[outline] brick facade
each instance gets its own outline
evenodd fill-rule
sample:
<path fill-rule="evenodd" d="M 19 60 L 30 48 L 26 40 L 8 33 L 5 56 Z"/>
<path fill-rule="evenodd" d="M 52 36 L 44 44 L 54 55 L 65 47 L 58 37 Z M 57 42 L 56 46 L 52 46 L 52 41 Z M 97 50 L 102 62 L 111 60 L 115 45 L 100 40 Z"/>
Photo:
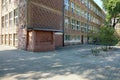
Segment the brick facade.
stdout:
<path fill-rule="evenodd" d="M 89 35 L 91 31 L 93 31 L 97 32 L 101 26 L 104 22 L 105 18 L 105 14 L 104 13 L 93 0 L 63 0 L 65 1 L 64 5 L 65 3 L 64 14 L 65 12 L 64 17 L 64 43 L 65 45 L 84 44 L 92 43 L 91 37 Z"/>
<path fill-rule="evenodd" d="M 29 31 L 28 34 L 28 45 L 27 43 L 28 47 L 29 52 L 30 51 L 35 51 L 33 52 L 40 51 L 48 51 L 56 49 L 55 48 L 54 37 L 53 32 L 49 31 Z"/>
<path fill-rule="evenodd" d="M 62 0 L 56 0 L 58 1 L 54 0 L 50 0 L 48 3 L 46 0 L 31 0 L 29 3 L 29 8 L 28 12 L 30 17 L 29 20 L 29 27 L 34 27 L 46 29 L 49 29 L 62 30 L 63 25 L 62 22 L 63 24 L 62 9 L 62 5 L 61 7 L 62 3 Z M 56 4 L 60 3 L 59 4 L 59 5 Z"/>
<path fill-rule="evenodd" d="M 104 12 L 97 6 L 93 0 L 68 0 L 69 2 L 67 4 L 63 1 L 68 1 L 66 0 L 20 0 L 11 0 L 12 2 L 8 1 L 10 0 L 5 0 L 4 4 L 0 5 L 2 6 L 2 12 L 0 20 L 1 24 L 0 29 L 0 43 L 6 45 L 15 46 L 21 49 L 32 51 L 44 51 L 53 50 L 57 47 L 63 46 L 64 45 L 81 44 L 85 44 L 89 42 L 89 31 L 92 30 L 99 29 L 99 28 L 104 21 Z M 8 9 L 3 10 L 5 5 Z M 68 10 L 66 10 L 66 6 L 67 6 L 68 6 Z M 88 1 L 86 6 L 85 1 Z M 88 4 L 89 1 L 91 6 L 88 6 L 89 2 Z M 78 14 L 78 11 L 80 8 L 80 12 Z M 16 13 L 18 10 L 18 14 L 16 16 Z M 11 18 L 11 12 L 13 16 Z M 91 18 L 91 19 L 89 18 L 90 16 Z M 95 12 L 94 10 L 95 8 Z M 12 26 L 11 24 L 12 22 Z"/>
<path fill-rule="evenodd" d="M 64 43 L 63 37 L 63 33 L 61 33 L 57 32 L 59 33 L 54 33 L 55 37 L 55 47 L 59 47 L 64 46 L 64 45 L 63 41 Z"/>
<path fill-rule="evenodd" d="M 26 49 L 27 47 L 26 42 L 27 44 L 27 32 L 25 28 L 27 27 L 27 13 L 26 8 L 27 10 L 27 4 L 26 0 L 19 0 L 19 7 L 18 5 L 19 11 L 19 21 L 18 34 L 18 48 L 22 49 Z"/>
<path fill-rule="evenodd" d="M 54 50 L 56 45 L 57 47 L 59 43 L 60 46 L 63 44 L 63 37 L 62 39 L 63 35 L 59 40 L 61 41 L 58 43 L 55 43 L 56 39 L 57 39 L 55 34 L 53 34 L 57 31 L 61 31 L 62 33 L 63 25 L 63 12 L 62 14 L 63 9 L 62 7 L 63 1 L 61 0 L 50 0 L 49 2 L 45 0 L 30 0 L 28 3 L 28 30 L 31 29 L 32 29 L 32 33 L 31 31 L 29 32 L 28 33 L 29 37 L 34 31 L 34 39 L 30 39 L 30 36 L 27 41 L 32 40 L 34 40 L 29 42 L 28 43 L 28 50 L 33 51 L 41 51 Z M 35 44 L 31 44 L 32 41 Z M 35 47 L 32 47 L 33 46 Z"/>

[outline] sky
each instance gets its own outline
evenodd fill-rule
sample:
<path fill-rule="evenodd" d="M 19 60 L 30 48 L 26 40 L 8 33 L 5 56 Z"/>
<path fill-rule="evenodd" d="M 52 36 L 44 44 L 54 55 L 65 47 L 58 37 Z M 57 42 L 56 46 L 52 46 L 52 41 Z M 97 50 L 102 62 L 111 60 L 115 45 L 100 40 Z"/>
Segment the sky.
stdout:
<path fill-rule="evenodd" d="M 99 6 L 103 9 L 102 5 L 102 1 L 100 0 L 94 0 Z"/>

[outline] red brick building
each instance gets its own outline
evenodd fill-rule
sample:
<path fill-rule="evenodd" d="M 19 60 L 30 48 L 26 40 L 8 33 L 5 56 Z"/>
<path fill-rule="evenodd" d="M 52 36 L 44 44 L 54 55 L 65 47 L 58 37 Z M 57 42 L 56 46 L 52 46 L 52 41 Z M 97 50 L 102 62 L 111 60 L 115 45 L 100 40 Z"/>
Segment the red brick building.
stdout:
<path fill-rule="evenodd" d="M 57 47 L 64 46 L 64 45 L 81 44 L 85 44 L 89 42 L 90 42 L 90 38 L 88 34 L 89 30 L 93 30 L 97 31 L 102 23 L 104 22 L 105 16 L 104 12 L 99 8 L 93 0 L 46 0 L 1 0 L 1 16 L 0 36 L 0 44 L 6 45 L 15 46 L 21 49 L 32 51 L 46 51 L 53 50 Z"/>

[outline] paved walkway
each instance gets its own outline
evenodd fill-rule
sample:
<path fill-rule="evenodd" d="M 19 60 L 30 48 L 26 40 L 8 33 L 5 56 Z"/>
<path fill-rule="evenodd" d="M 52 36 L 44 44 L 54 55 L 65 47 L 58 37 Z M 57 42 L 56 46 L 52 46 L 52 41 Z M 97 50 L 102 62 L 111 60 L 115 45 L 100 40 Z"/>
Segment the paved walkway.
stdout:
<path fill-rule="evenodd" d="M 61 48 L 57 50 L 49 52 L 41 52 L 37 53 L 29 52 L 21 50 L 17 50 L 17 49 L 4 46 L 0 46 L 0 80 L 120 80 L 120 49 L 117 49 L 113 51 L 111 51 L 110 55 L 104 56 L 106 57 L 100 56 L 94 56 L 92 55 L 90 49 L 94 46 L 88 45 L 84 45 L 80 46 L 72 47 Z"/>

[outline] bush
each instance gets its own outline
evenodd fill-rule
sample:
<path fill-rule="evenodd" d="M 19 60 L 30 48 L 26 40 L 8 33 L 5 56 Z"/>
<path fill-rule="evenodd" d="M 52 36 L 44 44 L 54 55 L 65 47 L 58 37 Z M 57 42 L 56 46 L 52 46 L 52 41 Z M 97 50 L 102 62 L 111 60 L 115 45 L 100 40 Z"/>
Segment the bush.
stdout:
<path fill-rule="evenodd" d="M 95 47 L 96 48 L 91 49 L 91 51 L 94 56 L 98 56 L 100 52 L 100 50 Z"/>
<path fill-rule="evenodd" d="M 116 33 L 114 28 L 104 26 L 100 28 L 98 32 L 94 35 L 91 37 L 93 37 L 93 41 L 97 42 L 102 45 L 108 46 L 112 46 L 113 44 L 113 46 L 117 44 L 119 41 L 119 35 L 117 34 Z"/>
<path fill-rule="evenodd" d="M 104 46 L 106 47 L 101 47 L 101 50 L 106 52 L 112 49 L 113 49 L 113 48 L 109 46 Z"/>

